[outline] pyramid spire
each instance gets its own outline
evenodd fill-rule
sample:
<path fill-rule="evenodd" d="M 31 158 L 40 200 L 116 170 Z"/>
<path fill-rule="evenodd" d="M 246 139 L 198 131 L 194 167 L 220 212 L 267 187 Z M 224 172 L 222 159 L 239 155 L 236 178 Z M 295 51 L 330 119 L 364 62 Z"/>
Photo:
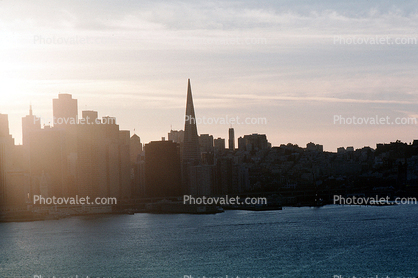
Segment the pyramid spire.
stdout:
<path fill-rule="evenodd" d="M 187 101 L 186 105 L 185 122 L 184 135 L 183 156 L 183 160 L 189 160 L 196 161 L 200 160 L 200 154 L 199 139 L 197 131 L 196 119 L 195 114 L 194 108 L 191 88 L 190 79 L 188 79 Z"/>

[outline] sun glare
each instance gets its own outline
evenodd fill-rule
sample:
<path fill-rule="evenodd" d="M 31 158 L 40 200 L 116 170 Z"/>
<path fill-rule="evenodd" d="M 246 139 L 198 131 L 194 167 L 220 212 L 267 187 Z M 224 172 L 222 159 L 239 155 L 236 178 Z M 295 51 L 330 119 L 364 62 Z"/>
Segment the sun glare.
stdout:
<path fill-rule="evenodd" d="M 0 78 L 0 106 L 2 110 L 6 109 L 12 105 L 16 104 L 23 103 L 26 101 L 26 94 L 23 89 L 22 86 L 21 81 L 17 80 L 2 78 Z"/>

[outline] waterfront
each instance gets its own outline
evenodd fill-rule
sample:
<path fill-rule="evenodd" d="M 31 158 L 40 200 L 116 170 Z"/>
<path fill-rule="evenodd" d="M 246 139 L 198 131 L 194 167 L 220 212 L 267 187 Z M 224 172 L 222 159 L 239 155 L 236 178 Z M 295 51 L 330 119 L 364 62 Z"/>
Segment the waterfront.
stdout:
<path fill-rule="evenodd" d="M 418 233 L 418 205 L 399 205 L 386 207 L 328 206 L 317 208 L 285 208 L 280 211 L 233 211 L 212 215 L 193 215 L 179 214 L 175 215 L 153 214 L 85 216 L 46 221 L 18 223 L 0 223 L 0 277 L 26 276 L 31 278 L 35 275 L 63 277 L 79 276 L 108 277 L 183 277 L 189 275 L 196 277 L 224 277 L 228 276 L 253 277 L 332 277 L 337 274 L 346 277 L 358 276 L 375 277 L 414 277 L 418 275 L 416 240 Z"/>

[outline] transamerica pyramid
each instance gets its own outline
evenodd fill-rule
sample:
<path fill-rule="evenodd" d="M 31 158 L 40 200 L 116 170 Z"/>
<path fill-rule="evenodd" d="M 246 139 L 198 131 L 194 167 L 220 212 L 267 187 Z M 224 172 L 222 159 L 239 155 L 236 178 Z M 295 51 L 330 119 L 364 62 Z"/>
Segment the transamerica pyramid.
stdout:
<path fill-rule="evenodd" d="M 186 105 L 185 124 L 184 132 L 183 153 L 183 161 L 198 162 L 200 161 L 200 154 L 199 139 L 197 131 L 196 119 L 195 114 L 194 108 L 191 88 L 190 79 L 188 79 L 187 101 Z"/>

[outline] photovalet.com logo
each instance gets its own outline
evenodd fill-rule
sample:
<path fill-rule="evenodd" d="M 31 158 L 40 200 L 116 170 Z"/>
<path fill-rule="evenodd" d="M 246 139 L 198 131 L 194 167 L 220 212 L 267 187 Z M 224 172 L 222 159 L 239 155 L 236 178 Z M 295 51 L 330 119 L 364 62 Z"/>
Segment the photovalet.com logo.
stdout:
<path fill-rule="evenodd" d="M 226 115 L 222 117 L 205 117 L 207 116 L 199 117 L 194 117 L 186 114 L 185 118 L 185 122 L 187 122 L 191 124 L 204 125 L 218 125 L 216 124 L 223 125 L 266 125 L 268 120 L 264 117 L 250 117 L 242 118 L 238 116 L 232 116 Z"/>
<path fill-rule="evenodd" d="M 414 117 L 397 117 L 393 120 L 391 117 L 387 116 L 382 117 L 377 115 L 370 117 L 363 117 L 353 116 L 345 117 L 341 115 L 333 115 L 333 123 L 339 125 L 418 125 L 418 119 Z"/>

